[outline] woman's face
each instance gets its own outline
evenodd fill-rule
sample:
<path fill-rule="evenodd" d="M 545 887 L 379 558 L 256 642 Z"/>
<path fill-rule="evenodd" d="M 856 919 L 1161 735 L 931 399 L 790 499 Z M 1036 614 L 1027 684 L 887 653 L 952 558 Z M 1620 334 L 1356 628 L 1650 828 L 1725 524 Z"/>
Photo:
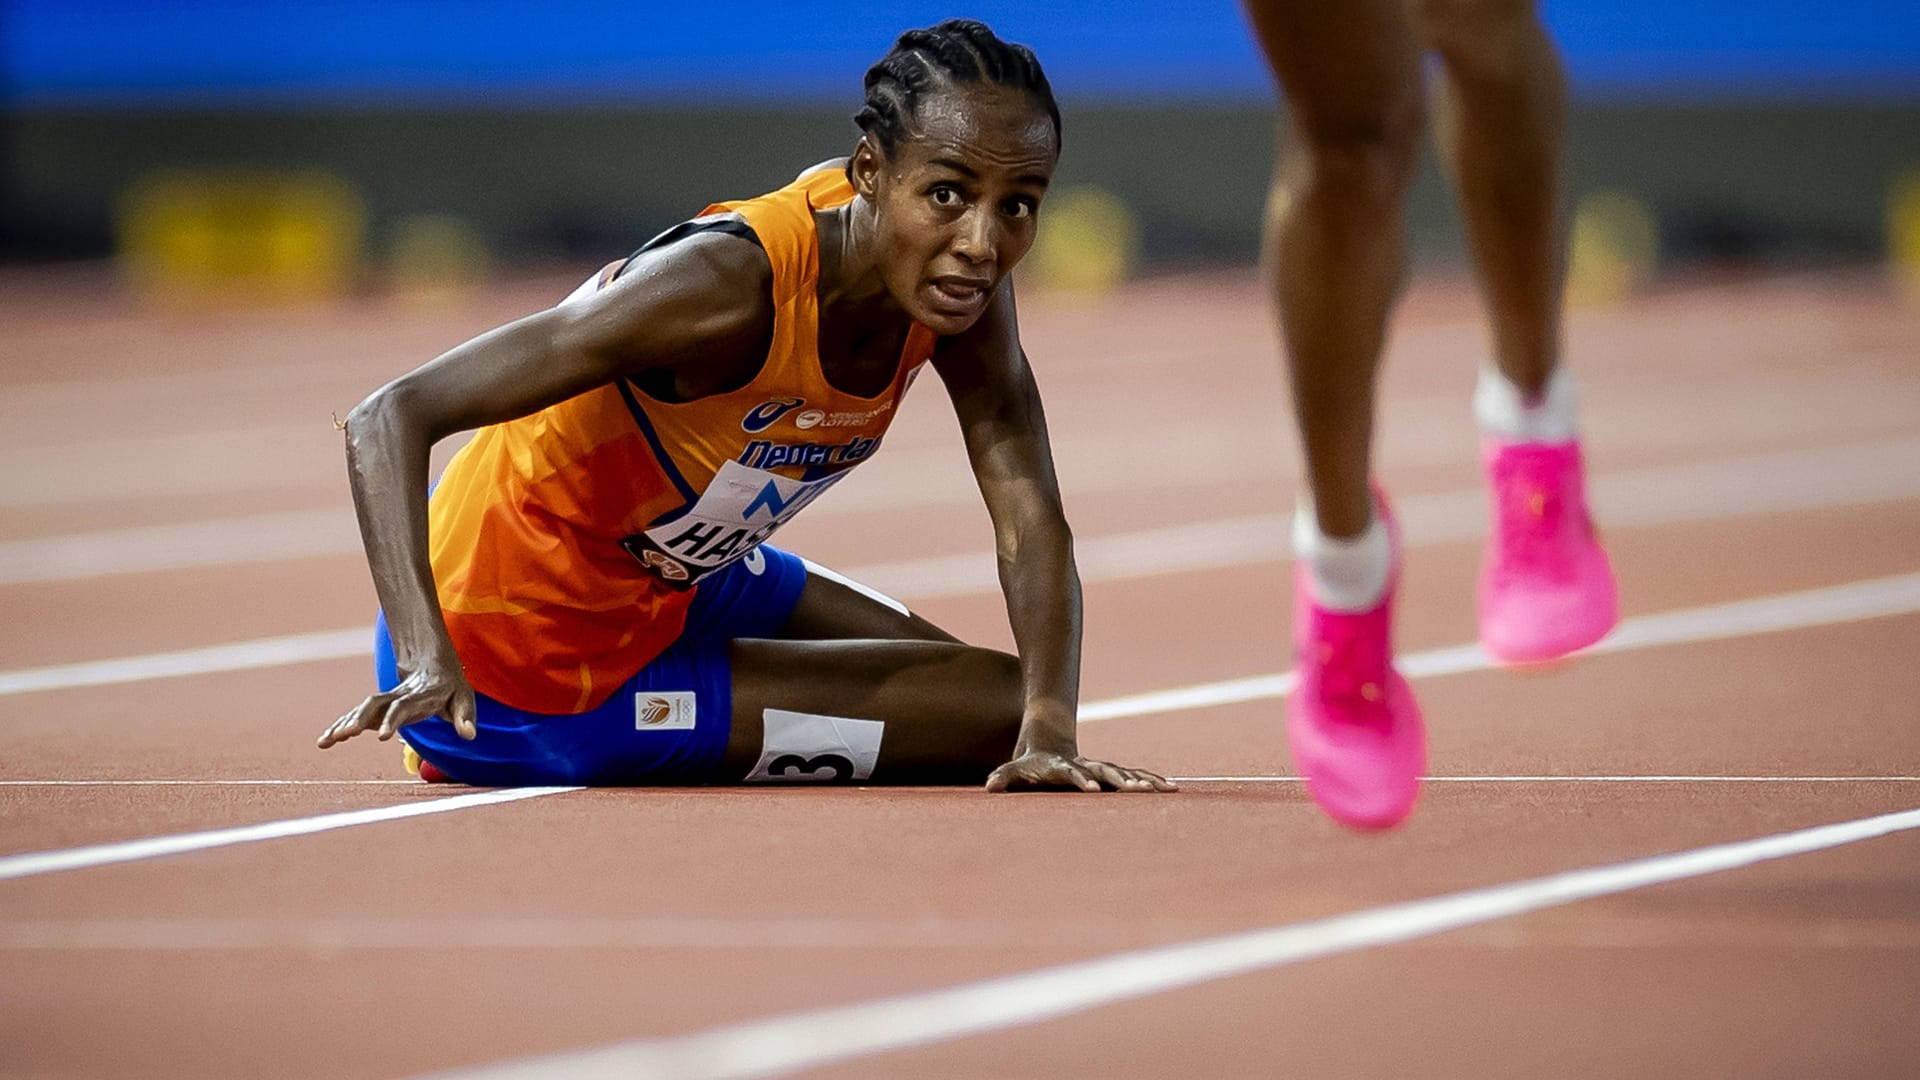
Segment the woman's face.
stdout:
<path fill-rule="evenodd" d="M 959 83 L 921 99 L 911 127 L 884 158 L 870 140 L 863 140 L 853 159 L 852 177 L 857 191 L 876 206 L 876 261 L 888 292 L 910 317 L 942 336 L 964 332 L 982 315 L 1000 281 L 1026 253 L 1034 241 L 1039 208 L 1057 160 L 1057 134 L 1049 114 L 1025 91 L 984 83 Z"/>

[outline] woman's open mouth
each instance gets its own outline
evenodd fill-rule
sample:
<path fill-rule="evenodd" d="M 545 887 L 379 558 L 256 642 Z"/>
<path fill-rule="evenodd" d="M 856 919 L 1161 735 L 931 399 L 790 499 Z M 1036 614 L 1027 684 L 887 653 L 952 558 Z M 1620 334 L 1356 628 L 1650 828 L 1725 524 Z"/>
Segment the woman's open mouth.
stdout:
<path fill-rule="evenodd" d="M 975 315 L 982 309 L 991 294 L 991 280 L 984 278 L 976 278 L 953 275 L 946 275 L 930 279 L 929 286 L 935 301 L 933 307 L 942 314 L 956 316 Z"/>

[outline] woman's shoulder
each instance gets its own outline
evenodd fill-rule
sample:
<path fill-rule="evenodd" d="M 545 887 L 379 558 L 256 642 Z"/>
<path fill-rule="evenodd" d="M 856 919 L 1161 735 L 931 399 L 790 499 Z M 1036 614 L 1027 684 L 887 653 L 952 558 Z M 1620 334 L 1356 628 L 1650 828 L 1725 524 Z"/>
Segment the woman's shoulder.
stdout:
<path fill-rule="evenodd" d="M 802 170 L 795 178 L 796 183 L 806 181 L 823 173 L 837 173 L 844 176 L 851 160 L 847 155 L 828 159 Z"/>
<path fill-rule="evenodd" d="M 753 198 L 713 203 L 703 211 L 702 217 L 732 215 L 743 218 L 757 228 L 778 228 L 780 222 L 798 227 L 812 211 L 837 207 L 852 199 L 854 192 L 845 172 L 848 159 L 841 157 L 821 162 L 802 171 L 784 186 Z"/>
<path fill-rule="evenodd" d="M 776 295 L 812 287 L 809 279 L 817 272 L 818 212 L 843 206 L 854 197 L 841 160 L 829 160 L 806 170 L 782 188 L 751 199 L 711 204 L 695 223 L 730 223 L 762 250 L 774 276 Z"/>

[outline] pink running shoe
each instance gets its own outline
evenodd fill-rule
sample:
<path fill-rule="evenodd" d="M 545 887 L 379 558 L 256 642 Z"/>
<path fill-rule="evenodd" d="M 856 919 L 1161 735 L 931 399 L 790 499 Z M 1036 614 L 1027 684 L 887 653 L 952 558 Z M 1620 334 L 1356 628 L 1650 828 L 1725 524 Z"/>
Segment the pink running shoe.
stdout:
<path fill-rule="evenodd" d="M 1380 604 L 1362 613 L 1333 612 L 1319 606 L 1313 598 L 1311 571 L 1304 560 L 1297 562 L 1294 622 L 1296 684 L 1286 703 L 1286 727 L 1291 754 L 1312 798 L 1334 821 L 1359 830 L 1387 829 L 1402 822 L 1414 808 L 1426 762 L 1424 720 L 1410 687 L 1392 666 L 1392 598 L 1397 585 L 1400 545 L 1397 527 L 1380 492 L 1375 492 L 1375 507 L 1389 533 L 1395 567 Z"/>
<path fill-rule="evenodd" d="M 1584 495 L 1584 474 L 1580 443 L 1510 443 L 1483 437 L 1482 458 L 1491 491 L 1491 532 L 1479 581 L 1479 636 L 1485 650 L 1495 659 L 1513 664 L 1554 660 L 1599 640 L 1618 623 L 1617 585 L 1608 557 L 1598 540 Z"/>

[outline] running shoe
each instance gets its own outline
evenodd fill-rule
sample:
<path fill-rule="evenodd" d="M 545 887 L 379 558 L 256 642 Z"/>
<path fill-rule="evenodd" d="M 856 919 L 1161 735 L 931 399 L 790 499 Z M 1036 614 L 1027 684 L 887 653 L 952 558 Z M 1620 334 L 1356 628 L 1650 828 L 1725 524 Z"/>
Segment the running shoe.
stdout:
<path fill-rule="evenodd" d="M 429 783 L 450 783 L 452 779 L 431 763 L 422 758 L 412 746 L 402 741 L 403 765 L 407 773 Z"/>
<path fill-rule="evenodd" d="M 1492 522 L 1478 587 L 1479 634 L 1484 650 L 1497 660 L 1515 664 L 1551 661 L 1600 640 L 1618 621 L 1617 587 L 1609 559 L 1596 534 L 1585 496 L 1583 460 L 1579 443 L 1517 443 L 1483 437 L 1482 458 L 1489 485 Z"/>
<path fill-rule="evenodd" d="M 1294 625 L 1296 683 L 1286 703 L 1286 727 L 1291 754 L 1313 800 L 1335 821 L 1358 830 L 1386 829 L 1401 823 L 1413 810 L 1427 760 L 1423 717 L 1411 689 L 1392 664 L 1392 605 L 1400 561 L 1400 538 L 1383 493 L 1375 490 L 1375 508 L 1388 532 L 1394 566 L 1381 601 L 1372 609 L 1358 613 L 1330 611 L 1314 601 L 1312 571 L 1304 559 L 1296 562 Z"/>

